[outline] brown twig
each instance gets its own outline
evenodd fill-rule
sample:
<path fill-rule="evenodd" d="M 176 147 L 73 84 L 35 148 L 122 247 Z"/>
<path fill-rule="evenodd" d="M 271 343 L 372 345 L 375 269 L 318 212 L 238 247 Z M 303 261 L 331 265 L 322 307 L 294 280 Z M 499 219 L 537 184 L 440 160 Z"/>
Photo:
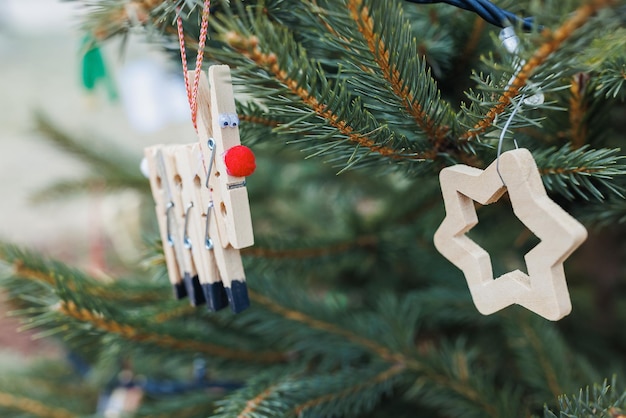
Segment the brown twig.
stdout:
<path fill-rule="evenodd" d="M 92 32 L 95 38 L 99 40 L 107 39 L 120 31 L 128 28 L 132 24 L 136 22 L 141 24 L 145 24 L 149 20 L 152 13 L 156 8 L 162 5 L 163 0 L 132 0 L 121 5 L 117 9 L 112 10 L 101 18 L 102 23 L 94 28 Z"/>
<path fill-rule="evenodd" d="M 397 68 L 390 61 L 391 53 L 384 41 L 374 28 L 375 24 L 368 7 L 363 5 L 363 0 L 348 0 L 348 6 L 351 16 L 357 24 L 359 32 L 363 35 L 373 56 L 375 61 L 381 70 L 383 75 L 389 83 L 395 95 L 400 98 L 407 112 L 411 115 L 418 126 L 425 132 L 435 149 L 440 149 L 444 144 L 449 127 L 436 125 L 423 108 L 410 93 L 409 88 L 403 81 Z"/>
<path fill-rule="evenodd" d="M 279 126 L 280 123 L 278 121 L 267 118 L 256 116 L 247 115 L 243 114 L 239 114 L 239 120 L 243 122 L 247 122 L 255 124 L 264 125 L 270 127 L 275 127 Z"/>
<path fill-rule="evenodd" d="M 182 340 L 169 335 L 147 332 L 128 324 L 124 324 L 105 317 L 101 314 L 87 309 L 78 307 L 75 303 L 65 301 L 60 304 L 59 312 L 67 316 L 82 322 L 86 322 L 103 331 L 119 335 L 129 340 L 155 344 L 170 349 L 195 351 L 230 360 L 246 361 L 266 363 L 280 363 L 287 360 L 286 354 L 278 352 L 264 352 L 250 351 L 221 346 L 206 342 L 186 339 Z"/>
<path fill-rule="evenodd" d="M 306 410 L 322 404 L 338 400 L 346 397 L 366 388 L 386 381 L 403 372 L 407 367 L 403 364 L 394 364 L 393 366 L 370 379 L 353 386 L 340 391 L 326 394 L 310 400 L 295 407 L 294 410 L 294 415 L 299 416 Z"/>
<path fill-rule="evenodd" d="M 542 349 L 541 340 L 526 320 L 517 321 L 517 326 L 520 326 L 526 338 L 525 340 L 528 344 L 536 353 L 538 357 L 539 363 L 545 375 L 547 384 L 551 392 L 555 398 L 563 394 L 564 393 L 558 382 L 557 374 L 550 360 L 545 355 L 545 350 Z"/>
<path fill-rule="evenodd" d="M 273 390 L 276 386 L 275 385 L 269 387 L 254 398 L 246 402 L 246 407 L 237 416 L 237 418 L 249 418 L 256 409 L 265 399 L 271 395 Z"/>
<path fill-rule="evenodd" d="M 463 68 L 469 61 L 476 50 L 478 46 L 479 42 L 484 31 L 486 26 L 486 21 L 479 16 L 475 19 L 472 31 L 468 40 L 464 47 L 458 62 L 459 62 L 459 67 Z"/>
<path fill-rule="evenodd" d="M 89 294 L 110 300 L 115 299 L 121 299 L 138 302 L 148 302 L 162 299 L 162 292 L 144 292 L 137 294 L 120 293 L 119 290 L 112 291 L 101 284 L 97 282 L 93 282 L 86 290 Z M 61 277 L 55 277 L 56 272 L 43 271 L 31 268 L 25 265 L 24 260 L 15 260 L 13 263 L 13 274 L 18 277 L 41 282 L 51 285 L 55 285 L 57 279 L 61 279 Z M 76 290 L 75 283 L 67 283 L 68 289 Z"/>
<path fill-rule="evenodd" d="M 282 316 L 287 319 L 302 323 L 313 329 L 317 329 L 343 337 L 352 342 L 362 346 L 373 352 L 384 360 L 395 363 L 407 363 L 408 361 L 403 354 L 394 352 L 372 340 L 365 338 L 338 326 L 309 316 L 299 311 L 293 310 L 278 304 L 269 298 L 253 291 L 249 291 L 249 296 L 251 300 L 263 306 L 267 309 Z"/>
<path fill-rule="evenodd" d="M 49 406 L 41 402 L 31 399 L 0 392 L 0 406 L 21 411 L 43 418 L 77 418 L 78 416 L 66 410 Z"/>
<path fill-rule="evenodd" d="M 43 272 L 39 270 L 35 270 L 30 268 L 26 266 L 23 260 L 15 260 L 13 263 L 13 274 L 16 276 L 21 277 L 40 282 L 46 283 L 51 285 L 55 285 L 55 278 L 52 272 Z"/>
<path fill-rule="evenodd" d="M 570 92 L 571 93 L 570 100 L 569 118 L 571 130 L 571 145 L 572 149 L 576 149 L 582 147 L 586 142 L 588 134 L 588 130 L 585 121 L 585 117 L 588 107 L 585 98 L 585 89 L 589 76 L 581 73 L 572 77 Z"/>
<path fill-rule="evenodd" d="M 590 168 L 583 166 L 584 167 L 562 168 L 543 168 L 539 170 L 541 175 L 562 175 L 582 173 L 588 174 L 595 173 L 602 170 L 598 168 Z"/>

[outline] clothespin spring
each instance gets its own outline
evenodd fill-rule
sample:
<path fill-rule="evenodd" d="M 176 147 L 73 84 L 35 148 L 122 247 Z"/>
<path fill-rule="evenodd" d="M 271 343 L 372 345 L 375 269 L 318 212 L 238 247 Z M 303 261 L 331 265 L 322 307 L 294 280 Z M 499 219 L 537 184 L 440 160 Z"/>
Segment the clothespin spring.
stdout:
<path fill-rule="evenodd" d="M 167 237 L 167 242 L 170 247 L 174 247 L 175 244 L 172 236 L 171 229 L 171 218 L 170 214 L 175 205 L 172 201 L 169 201 L 166 207 L 165 213 L 166 217 Z"/>
<path fill-rule="evenodd" d="M 212 239 L 211 239 L 209 234 L 209 230 L 211 215 L 211 210 L 212 210 L 214 206 L 213 201 L 211 201 L 208 206 L 207 209 L 206 221 L 205 226 L 205 248 L 208 250 L 212 250 L 214 245 Z"/>
<path fill-rule="evenodd" d="M 193 202 L 190 202 L 185 212 L 184 232 L 183 239 L 183 243 L 185 248 L 187 249 L 191 249 L 192 247 L 192 243 L 189 237 L 188 232 L 189 217 L 189 213 L 191 209 L 194 205 Z"/>
<path fill-rule="evenodd" d="M 205 228 L 205 248 L 208 250 L 212 250 L 214 245 L 209 233 L 209 229 L 211 216 L 211 212 L 214 206 L 213 200 L 208 204 L 207 210 Z M 215 144 L 214 138 L 209 138 L 207 142 L 207 146 L 211 151 L 207 173 L 205 185 L 206 189 L 210 189 L 209 182 L 214 162 L 216 149 Z"/>
<path fill-rule="evenodd" d="M 211 175 L 212 168 L 214 163 L 216 149 L 215 145 L 215 141 L 213 138 L 209 138 L 207 142 L 207 146 L 211 151 L 211 156 L 210 156 L 205 185 L 206 188 L 210 188 L 209 184 L 209 180 Z"/>

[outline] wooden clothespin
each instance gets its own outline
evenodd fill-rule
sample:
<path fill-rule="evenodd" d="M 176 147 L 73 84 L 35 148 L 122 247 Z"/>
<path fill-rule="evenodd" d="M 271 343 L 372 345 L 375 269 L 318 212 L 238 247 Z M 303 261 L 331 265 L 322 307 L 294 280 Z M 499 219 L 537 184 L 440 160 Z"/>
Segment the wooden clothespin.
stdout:
<path fill-rule="evenodd" d="M 175 296 L 179 299 L 188 296 L 192 305 L 196 306 L 206 302 L 200 286 L 194 262 L 191 256 L 187 242 L 185 209 L 181 193 L 183 187 L 182 178 L 179 174 L 175 164 L 174 155 L 175 147 L 157 146 L 146 148 L 145 155 L 147 161 L 151 188 L 156 204 L 156 210 L 169 277 L 174 289 Z"/>
<path fill-rule="evenodd" d="M 209 67 L 208 80 L 204 73 L 200 73 L 197 102 L 199 116 L 197 120 L 199 141 L 199 148 L 192 147 L 186 151 L 186 158 L 194 159 L 197 151 L 204 162 L 201 188 L 196 189 L 208 224 L 206 228 L 211 249 L 201 257 L 213 258 L 219 275 L 214 277 L 215 270 L 211 261 L 203 260 L 196 264 L 209 265 L 206 279 L 200 275 L 210 307 L 212 303 L 217 310 L 223 307 L 222 288 L 226 293 L 229 305 L 234 312 L 239 312 L 249 307 L 249 301 L 242 262 L 239 249 L 253 245 L 254 241 L 245 175 L 251 174 L 254 169 L 254 157 L 250 151 L 240 145 L 238 122 L 229 68 L 226 64 Z M 244 161 L 238 161 L 238 166 L 234 168 L 227 163 L 228 154 L 234 151 L 244 151 Z M 185 156 L 180 152 L 181 166 L 189 166 L 189 162 L 184 162 Z"/>
<path fill-rule="evenodd" d="M 199 280 L 209 309 L 215 311 L 222 309 L 229 304 L 228 297 L 220 273 L 218 265 L 218 259 L 225 259 L 217 254 L 225 250 L 220 246 L 216 248 L 211 235 L 216 232 L 217 224 L 209 190 L 205 187 L 206 181 L 206 175 L 203 165 L 202 156 L 199 144 L 195 143 L 179 147 L 175 154 L 175 160 L 184 184 L 191 186 L 182 188 L 182 196 L 188 210 L 186 218 L 188 225 L 188 234 L 193 260 L 199 272 Z M 234 261 L 239 263 L 240 268 L 236 269 L 240 277 L 244 275 L 240 256 Z M 238 257 L 240 252 L 231 248 L 231 252 L 235 250 Z M 225 280 L 230 283 L 228 276 Z"/>
<path fill-rule="evenodd" d="M 162 145 L 145 148 L 144 153 L 148 169 L 148 173 L 151 189 L 155 203 L 155 208 L 157 220 L 163 245 L 163 250 L 170 281 L 174 288 L 174 292 L 177 299 L 183 298 L 187 296 L 187 292 L 183 282 L 183 276 L 178 260 L 182 260 L 182 257 L 177 256 L 182 251 L 176 244 L 175 238 L 178 234 L 178 226 L 170 221 L 169 214 L 173 206 L 173 200 L 172 191 L 167 181 L 164 164 L 159 162 L 163 160 L 162 149 Z"/>

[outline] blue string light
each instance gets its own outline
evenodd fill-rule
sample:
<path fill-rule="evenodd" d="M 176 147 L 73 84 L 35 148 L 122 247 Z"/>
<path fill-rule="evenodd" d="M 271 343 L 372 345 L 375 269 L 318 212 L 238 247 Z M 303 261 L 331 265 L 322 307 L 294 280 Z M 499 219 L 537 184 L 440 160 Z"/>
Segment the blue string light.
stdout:
<path fill-rule="evenodd" d="M 529 17 L 525 18 L 520 18 L 511 12 L 502 9 L 496 6 L 488 0 L 406 0 L 410 2 L 421 4 L 446 3 L 456 7 L 476 13 L 486 21 L 496 26 L 503 28 L 510 25 L 521 24 L 523 30 L 529 31 L 534 27 L 533 18 Z"/>

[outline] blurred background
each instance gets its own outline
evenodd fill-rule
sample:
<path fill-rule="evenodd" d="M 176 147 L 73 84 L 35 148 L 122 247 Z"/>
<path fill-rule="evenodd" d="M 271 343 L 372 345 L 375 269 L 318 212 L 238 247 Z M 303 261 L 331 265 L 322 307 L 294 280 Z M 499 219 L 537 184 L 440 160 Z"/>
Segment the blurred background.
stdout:
<path fill-rule="evenodd" d="M 84 52 L 81 47 L 84 42 L 80 27 L 81 10 L 74 3 L 55 0 L 0 0 L 0 240 L 24 246 L 92 271 L 103 269 L 105 247 L 125 262 L 142 258 L 139 213 L 146 201 L 131 192 L 104 194 L 99 191 L 79 196 L 58 196 L 53 199 L 37 199 L 54 182 L 81 178 L 88 170 L 82 162 L 55 147 L 38 128 L 37 119 L 43 117 L 64 133 L 94 147 L 118 146 L 136 157 L 138 172 L 144 147 L 151 144 L 191 141 L 195 136 L 189 118 L 181 71 L 162 55 L 131 37 L 124 49 L 118 44 L 107 44 L 101 51 L 115 94 L 100 85 L 89 92 L 81 78 Z M 40 343 L 32 342 L 29 334 L 14 335 L 17 322 L 3 317 L 0 332 L 0 352 L 18 355 L 41 349 Z M 45 346 L 45 352 L 54 352 L 53 348 Z"/>

